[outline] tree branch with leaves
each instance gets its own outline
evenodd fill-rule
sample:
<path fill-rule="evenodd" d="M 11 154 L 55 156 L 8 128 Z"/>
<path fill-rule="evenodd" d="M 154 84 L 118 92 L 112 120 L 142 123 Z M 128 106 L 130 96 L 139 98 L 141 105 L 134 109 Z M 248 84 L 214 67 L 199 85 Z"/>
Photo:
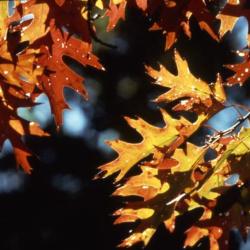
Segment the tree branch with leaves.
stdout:
<path fill-rule="evenodd" d="M 120 21 L 126 19 L 126 10 L 130 8 L 139 9 L 144 16 L 153 20 L 149 32 L 160 31 L 165 39 L 165 50 L 172 50 L 178 74 L 173 73 L 161 64 L 157 70 L 148 64 L 145 68 L 145 73 L 151 77 L 154 84 L 162 86 L 166 91 L 154 100 L 157 104 L 174 105 L 171 112 L 160 109 L 165 126 L 161 127 L 154 126 L 141 118 L 134 119 L 126 117 L 126 122 L 144 138 L 136 144 L 120 140 L 107 141 L 109 146 L 119 155 L 112 161 L 99 167 L 99 172 L 95 178 L 104 178 L 115 175 L 114 184 L 120 184 L 112 195 L 126 197 L 126 205 L 113 213 L 116 217 L 115 224 L 134 222 L 139 223 L 122 242 L 119 247 L 129 247 L 139 242 L 147 245 L 159 226 L 163 223 L 169 232 L 174 232 L 176 218 L 198 208 L 203 211 L 195 223 L 187 229 L 184 247 L 192 247 L 203 237 L 209 237 L 211 250 L 226 249 L 225 237 L 227 230 L 224 225 L 228 218 L 224 216 L 219 217 L 215 212 L 218 200 L 232 187 L 226 183 L 231 175 L 236 173 L 240 176 L 235 185 L 242 189 L 249 180 L 249 166 L 245 159 L 250 152 L 250 129 L 243 126 L 250 116 L 249 112 L 240 116 L 230 128 L 210 135 L 201 147 L 191 143 L 190 138 L 218 113 L 227 108 L 227 95 L 224 89 L 237 84 L 244 85 L 250 77 L 249 62 L 249 48 L 236 52 L 243 60 L 235 64 L 224 66 L 232 70 L 232 76 L 224 79 L 218 71 L 216 82 L 208 82 L 195 76 L 190 69 L 188 61 L 182 57 L 176 44 L 183 36 L 192 38 L 191 20 L 195 19 L 199 27 L 216 42 L 220 42 L 228 32 L 232 31 L 239 17 L 244 16 L 249 22 L 250 11 L 245 0 L 212 1 L 198 0 L 163 1 L 159 0 L 112 0 L 108 1 L 52 0 L 29 0 L 25 1 L 14 1 L 13 11 L 10 11 L 10 1 L 0 1 L 0 108 L 1 120 L 0 124 L 1 146 L 7 138 L 12 142 L 17 163 L 28 173 L 32 172 L 28 157 L 32 154 L 23 141 L 23 137 L 29 135 L 50 136 L 35 123 L 26 121 L 17 114 L 17 109 L 21 107 L 33 107 L 38 96 L 43 93 L 48 96 L 56 125 L 59 130 L 62 125 L 63 110 L 68 108 L 63 92 L 65 87 L 72 88 L 87 99 L 88 95 L 81 76 L 74 71 L 64 61 L 68 57 L 84 66 L 104 70 L 103 66 L 93 51 L 92 40 L 105 46 L 114 48 L 114 46 L 98 38 L 95 27 L 95 19 L 92 14 L 94 9 L 98 9 L 104 14 L 97 17 L 108 19 L 106 30 L 111 32 Z M 177 112 L 189 112 L 195 116 L 196 120 L 192 121 Z M 245 209 L 233 206 L 228 210 L 232 215 Z M 249 226 L 249 214 L 246 213 L 245 227 L 240 226 L 243 230 Z M 216 156 L 208 161 L 207 156 L 212 149 Z M 138 169 L 137 174 L 131 176 L 130 169 Z M 138 198 L 136 202 L 131 196 Z"/>

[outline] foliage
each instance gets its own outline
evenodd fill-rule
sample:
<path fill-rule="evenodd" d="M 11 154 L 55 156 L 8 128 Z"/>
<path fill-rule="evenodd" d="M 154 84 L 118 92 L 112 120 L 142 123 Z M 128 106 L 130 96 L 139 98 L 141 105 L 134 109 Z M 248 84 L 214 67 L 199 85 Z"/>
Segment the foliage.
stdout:
<path fill-rule="evenodd" d="M 126 197 L 127 203 L 113 214 L 117 217 L 114 224 L 133 222 L 139 223 L 127 238 L 122 241 L 120 247 L 129 247 L 139 242 L 147 245 L 159 226 L 163 223 L 169 232 L 174 232 L 176 218 L 198 208 L 202 209 L 202 213 L 194 224 L 187 229 L 184 247 L 193 247 L 204 235 L 209 238 L 211 250 L 225 249 L 225 236 L 229 226 L 225 227 L 226 216 L 219 216 L 214 212 L 220 198 L 231 188 L 227 181 L 231 174 L 239 173 L 239 180 L 234 184 L 243 190 L 249 180 L 249 166 L 247 158 L 250 152 L 250 128 L 242 128 L 236 132 L 249 117 L 250 112 L 240 116 L 233 126 L 224 131 L 215 132 L 201 147 L 190 142 L 190 137 L 204 125 L 209 119 L 227 107 L 227 96 L 224 90 L 225 86 L 229 87 L 236 84 L 243 85 L 249 77 L 250 56 L 248 49 L 236 52 L 243 60 L 239 63 L 225 66 L 233 71 L 233 75 L 225 79 L 218 74 L 214 83 L 209 83 L 195 76 L 189 68 L 187 60 L 183 59 L 174 46 L 182 35 L 192 37 L 191 20 L 195 19 L 199 27 L 218 43 L 226 34 L 231 31 L 239 17 L 245 16 L 249 22 L 250 12 L 246 0 L 211 1 L 197 0 L 162 1 L 158 0 L 112 0 L 108 1 L 52 0 L 36 0 L 20 1 L 16 0 L 13 12 L 9 10 L 9 1 L 0 1 L 0 94 L 1 98 L 0 109 L 2 118 L 0 123 L 1 145 L 8 138 L 12 143 L 17 163 L 28 173 L 32 172 L 28 159 L 31 153 L 21 138 L 28 135 L 49 136 L 36 123 L 26 121 L 17 115 L 17 108 L 34 106 L 36 97 L 43 93 L 48 96 L 57 127 L 62 126 L 62 111 L 68 107 L 63 94 L 64 87 L 70 87 L 87 99 L 87 91 L 82 83 L 83 78 L 69 67 L 66 61 L 68 57 L 84 66 L 88 66 L 101 70 L 105 70 L 92 50 L 92 39 L 105 45 L 96 35 L 92 8 L 100 8 L 108 20 L 107 31 L 111 31 L 121 19 L 126 19 L 126 8 L 137 8 L 147 17 L 152 18 L 153 24 L 149 31 L 159 30 L 164 34 L 166 50 L 173 50 L 177 73 L 173 73 L 162 65 L 156 69 L 147 65 L 145 70 L 155 83 L 168 90 L 155 99 L 156 103 L 174 104 L 171 112 L 160 109 L 165 125 L 161 127 L 153 126 L 141 118 L 125 118 L 129 125 L 141 135 L 142 139 L 139 143 L 131 143 L 120 140 L 108 141 L 109 146 L 119 155 L 113 161 L 99 167 L 100 171 L 95 178 L 105 178 L 116 173 L 115 183 L 120 184 L 112 195 Z M 233 218 L 246 208 L 237 203 L 228 209 L 229 215 Z M 191 113 L 197 118 L 192 122 L 180 114 L 176 119 L 176 114 L 183 111 Z M 243 231 L 247 228 L 236 224 L 237 220 L 232 220 L 234 226 L 239 226 Z M 206 156 L 213 150 L 215 157 L 210 159 Z M 135 174 L 129 170 L 137 169 Z"/>

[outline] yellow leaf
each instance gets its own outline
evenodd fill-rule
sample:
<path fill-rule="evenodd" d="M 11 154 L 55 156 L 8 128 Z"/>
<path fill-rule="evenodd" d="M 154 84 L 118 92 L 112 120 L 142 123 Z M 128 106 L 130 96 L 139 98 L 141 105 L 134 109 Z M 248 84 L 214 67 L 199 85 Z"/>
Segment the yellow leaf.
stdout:
<path fill-rule="evenodd" d="M 179 120 L 173 118 L 165 111 L 161 110 L 164 121 L 166 125 L 162 128 L 156 127 L 149 124 L 141 118 L 135 119 L 125 118 L 129 125 L 142 135 L 143 139 L 140 143 L 129 143 L 119 140 L 112 141 L 108 141 L 108 144 L 118 153 L 118 157 L 113 161 L 99 167 L 100 171 L 96 178 L 101 176 L 104 178 L 109 176 L 117 172 L 120 172 L 116 178 L 116 182 L 122 179 L 127 172 L 137 163 L 143 159 L 151 154 L 157 153 L 159 147 L 163 147 L 162 148 L 170 146 L 178 137 L 183 136 L 179 133 L 178 129 L 182 127 L 189 128 L 186 132 L 185 136 L 190 136 L 200 125 L 206 118 L 206 116 L 199 116 L 196 122 L 193 124 L 183 118 Z"/>
<path fill-rule="evenodd" d="M 97 0 L 95 5 L 97 5 L 95 6 L 101 9 L 102 9 L 104 8 L 103 4 L 103 0 Z"/>
<path fill-rule="evenodd" d="M 176 149 L 172 158 L 177 160 L 179 163 L 178 165 L 170 169 L 172 173 L 179 172 L 184 172 L 188 171 L 195 166 L 197 166 L 197 164 L 199 164 L 203 163 L 204 159 L 204 155 L 207 150 L 208 149 L 204 148 L 198 147 L 193 144 L 189 143 L 187 143 L 186 150 L 186 152 L 183 151 L 183 149 Z"/>
<path fill-rule="evenodd" d="M 27 50 L 23 53 L 17 56 L 17 62 L 13 61 L 11 54 L 8 52 L 7 43 L 8 42 L 3 42 L 0 46 L 0 57 L 3 61 L 0 65 L 0 75 L 10 84 L 20 87 L 20 79 L 28 83 L 26 84 L 33 84 L 35 85 L 38 81 L 37 77 L 41 75 L 43 73 L 43 69 L 40 67 L 35 67 L 36 61 L 37 61 L 35 51 L 33 50 Z"/>
<path fill-rule="evenodd" d="M 224 103 L 226 100 L 226 96 L 220 75 L 218 73 L 217 78 L 216 82 L 211 86 L 211 87 L 213 94 L 214 98 L 219 102 Z"/>
<path fill-rule="evenodd" d="M 113 195 L 120 196 L 139 196 L 143 198 L 145 202 L 146 201 L 156 196 L 157 194 L 166 192 L 169 188 L 169 184 L 167 183 L 162 184 L 159 178 L 157 178 L 158 172 L 157 168 L 153 168 L 148 166 L 141 166 L 141 170 L 142 172 L 140 175 L 132 176 L 125 184 L 118 188 L 116 190 L 113 194 Z"/>
<path fill-rule="evenodd" d="M 143 220 L 147 219 L 153 215 L 154 214 L 154 210 L 149 208 L 131 209 L 128 208 L 128 209 L 125 208 L 124 210 L 123 208 L 118 210 L 114 213 L 114 215 L 119 216 L 117 220 L 116 219 L 115 224 L 123 223 L 128 221 L 128 217 L 130 217 L 130 221 L 129 222 L 133 222 L 137 220 L 138 219 Z"/>
<path fill-rule="evenodd" d="M 219 33 L 222 38 L 227 32 L 231 32 L 239 18 L 236 13 L 239 11 L 237 11 L 234 13 L 230 13 L 229 9 L 230 10 L 232 8 L 238 9 L 240 6 L 240 1 L 238 0 L 228 0 L 226 5 L 220 14 L 217 15 L 217 17 L 220 21 L 221 22 L 220 25 Z M 236 16 L 234 15 L 235 13 L 236 15 Z"/>
<path fill-rule="evenodd" d="M 115 5 L 116 3 L 116 5 L 126 1 L 127 0 L 111 0 Z"/>
<path fill-rule="evenodd" d="M 201 197 L 203 197 L 210 200 L 214 200 L 216 198 L 220 195 L 218 192 L 214 192 L 213 189 L 225 186 L 225 181 L 230 169 L 229 165 L 228 160 L 230 156 L 241 156 L 245 155 L 250 152 L 250 128 L 242 128 L 238 135 L 235 136 L 235 140 L 232 140 L 227 146 L 224 152 L 219 155 L 217 159 L 213 160 L 211 163 L 211 168 L 208 172 L 204 182 L 201 186 L 197 191 L 197 194 Z"/>
<path fill-rule="evenodd" d="M 158 102 L 171 102 L 182 98 L 186 98 L 175 106 L 174 109 L 181 110 L 188 110 L 192 108 L 196 104 L 198 105 L 203 104 L 207 108 L 211 107 L 213 103 L 213 97 L 222 104 L 226 100 L 222 84 L 220 78 L 218 77 L 214 88 L 210 88 L 208 84 L 202 80 L 197 78 L 190 72 L 187 61 L 181 58 L 181 56 L 175 51 L 175 61 L 177 66 L 178 74 L 179 75 L 175 75 L 169 72 L 166 68 L 161 65 L 159 71 L 155 70 L 150 67 L 147 67 L 147 72 L 152 78 L 156 80 L 155 83 L 164 87 L 171 88 L 167 92 L 159 96 L 156 100 Z"/>
<path fill-rule="evenodd" d="M 250 152 L 250 128 L 242 128 L 240 132 L 236 137 L 236 140 L 232 141 L 228 146 L 228 151 L 231 151 L 231 154 L 238 156 L 244 155 Z"/>
<path fill-rule="evenodd" d="M 7 33 L 7 26 L 6 19 L 8 16 L 8 1 L 0 1 L 0 14 L 1 12 L 0 17 L 0 41 L 4 39 L 4 38 Z"/>
<path fill-rule="evenodd" d="M 21 42 L 29 41 L 30 44 L 42 37 L 44 37 L 49 31 L 48 23 L 47 25 L 46 23 L 49 12 L 49 5 L 46 3 L 40 3 L 36 2 L 35 4 L 31 1 L 26 2 L 28 3 L 24 3 L 20 6 L 22 6 L 22 17 L 19 12 L 16 11 L 12 17 L 10 17 L 10 21 L 12 22 L 16 21 L 20 21 L 20 19 L 26 16 L 31 14 L 34 16 L 29 25 L 23 28 L 24 31 L 21 36 L 20 41 Z"/>
<path fill-rule="evenodd" d="M 125 207 L 115 212 L 115 215 L 120 216 L 116 219 L 115 224 L 120 223 L 140 221 L 133 234 L 125 239 L 120 246 L 127 247 L 134 244 L 139 241 L 143 241 L 144 245 L 146 245 L 159 225 L 163 222 L 171 232 L 175 226 L 175 217 L 180 214 L 176 207 L 178 203 L 186 194 L 185 190 L 191 190 L 195 188 L 196 184 L 192 177 L 194 170 L 204 161 L 203 157 L 207 149 L 196 146 L 190 143 L 188 143 L 185 150 L 181 149 L 176 149 L 172 157 L 178 161 L 178 165 L 165 170 L 168 172 L 163 172 L 156 167 L 142 166 L 142 173 L 136 176 L 131 177 L 120 187 L 115 191 L 114 195 L 131 196 L 131 195 L 136 196 L 143 197 L 144 201 L 132 202 L 128 202 Z M 142 237 L 148 229 L 152 229 L 146 239 L 146 240 Z"/>
<path fill-rule="evenodd" d="M 215 200 L 219 195 L 220 197 L 220 193 L 216 192 L 213 191 L 213 189 L 225 186 L 225 180 L 227 179 L 225 175 L 219 173 L 215 173 L 209 178 L 208 178 L 202 187 L 202 188 L 199 189 L 197 193 L 201 198 L 203 197 L 209 200 Z"/>
<path fill-rule="evenodd" d="M 139 242 L 143 242 L 145 246 L 146 245 L 147 245 L 154 233 L 155 233 L 156 229 L 152 228 L 148 228 L 141 232 L 136 232 L 129 237 L 124 240 L 119 246 L 120 247 L 130 247 L 135 244 Z"/>

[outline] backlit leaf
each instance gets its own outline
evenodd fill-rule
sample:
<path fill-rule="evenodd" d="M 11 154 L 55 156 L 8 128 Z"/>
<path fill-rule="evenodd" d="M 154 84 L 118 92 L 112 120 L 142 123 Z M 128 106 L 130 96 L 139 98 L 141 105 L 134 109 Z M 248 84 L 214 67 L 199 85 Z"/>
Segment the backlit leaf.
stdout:
<path fill-rule="evenodd" d="M 174 110 L 190 110 L 196 106 L 198 110 L 207 110 L 213 105 L 215 100 L 220 103 L 224 103 L 226 98 L 220 78 L 218 77 L 217 81 L 213 87 L 209 86 L 207 83 L 202 80 L 195 77 L 190 71 L 186 60 L 182 59 L 178 53 L 175 53 L 175 61 L 177 66 L 178 74 L 179 75 L 175 75 L 169 72 L 166 68 L 161 65 L 159 71 L 155 70 L 150 67 L 147 67 L 147 71 L 150 76 L 155 79 L 155 83 L 164 87 L 171 88 L 167 92 L 159 96 L 156 100 L 158 102 L 171 102 L 180 99 L 184 99 L 174 107 Z"/>
<path fill-rule="evenodd" d="M 200 116 L 194 124 L 191 123 L 182 117 L 180 120 L 173 119 L 169 114 L 162 110 L 163 119 L 166 125 L 162 128 L 156 127 L 149 124 L 140 118 L 137 119 L 125 118 L 129 125 L 135 129 L 142 135 L 143 139 L 140 143 L 128 143 L 120 140 L 110 141 L 107 143 L 118 153 L 118 157 L 115 160 L 100 167 L 101 171 L 98 176 L 106 177 L 114 173 L 119 172 L 118 176 L 116 177 L 116 181 L 121 180 L 128 171 L 137 163 L 146 157 L 152 154 L 157 154 L 158 150 L 158 147 L 164 148 L 168 147 L 173 143 L 178 140 L 179 137 L 184 135 L 181 133 L 186 133 L 185 136 L 189 136 L 196 131 L 202 121 L 203 122 L 206 118 L 206 116 Z M 184 127 L 188 128 L 186 132 Z"/>

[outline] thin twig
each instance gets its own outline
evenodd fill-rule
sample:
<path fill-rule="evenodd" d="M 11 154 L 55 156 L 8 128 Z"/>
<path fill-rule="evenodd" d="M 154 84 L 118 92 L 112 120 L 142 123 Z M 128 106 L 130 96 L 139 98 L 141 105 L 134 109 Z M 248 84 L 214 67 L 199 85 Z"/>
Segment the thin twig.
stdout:
<path fill-rule="evenodd" d="M 238 118 L 236 122 L 232 126 L 227 129 L 223 131 L 220 131 L 214 135 L 210 137 L 208 141 L 206 142 L 205 146 L 207 146 L 213 144 L 218 141 L 218 140 L 224 136 L 231 134 L 234 130 L 250 117 L 250 112 L 249 112 L 243 116 Z"/>
<path fill-rule="evenodd" d="M 204 146 L 206 148 L 210 147 L 210 146 L 216 142 L 222 137 L 231 133 L 239 126 L 250 117 L 250 110 L 248 113 L 243 116 L 238 118 L 236 122 L 232 126 L 225 130 L 217 133 L 208 140 Z M 215 170 L 216 169 L 210 169 L 207 174 L 206 178 L 202 181 L 192 190 L 187 193 L 182 193 L 180 194 L 169 202 L 165 204 L 168 205 L 169 205 L 173 203 L 177 203 L 184 199 L 193 195 L 203 186 L 206 181 L 207 180 L 212 176 Z"/>

